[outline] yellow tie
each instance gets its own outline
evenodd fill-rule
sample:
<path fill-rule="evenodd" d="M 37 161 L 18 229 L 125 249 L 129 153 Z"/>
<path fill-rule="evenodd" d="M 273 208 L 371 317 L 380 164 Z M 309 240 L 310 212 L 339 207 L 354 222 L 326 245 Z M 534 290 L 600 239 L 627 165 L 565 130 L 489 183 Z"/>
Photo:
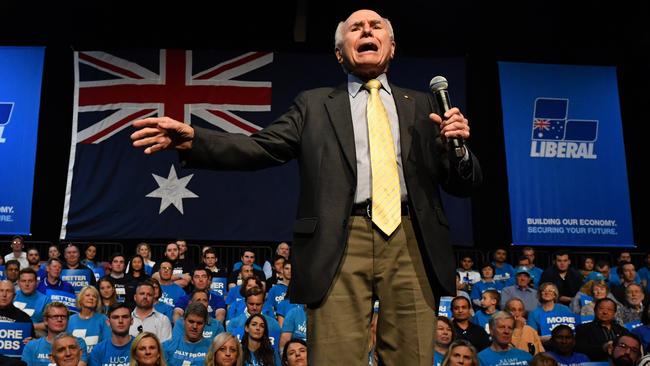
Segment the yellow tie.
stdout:
<path fill-rule="evenodd" d="M 401 223 L 401 209 L 400 186 L 397 163 L 397 159 L 394 147 L 394 142 L 387 113 L 379 96 L 380 81 L 374 79 L 369 81 L 363 86 L 370 91 L 367 107 L 367 116 L 372 178 L 372 222 L 389 237 Z"/>

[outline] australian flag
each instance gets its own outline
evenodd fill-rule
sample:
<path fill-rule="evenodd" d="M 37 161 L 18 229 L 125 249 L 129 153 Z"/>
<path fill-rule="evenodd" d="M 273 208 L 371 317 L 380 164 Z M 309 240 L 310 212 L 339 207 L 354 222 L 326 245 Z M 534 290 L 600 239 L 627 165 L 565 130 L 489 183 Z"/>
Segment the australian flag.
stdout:
<path fill-rule="evenodd" d="M 291 162 L 282 166 L 254 172 L 233 172 L 185 169 L 180 167 L 178 153 L 168 150 L 150 156 L 131 146 L 130 136 L 135 130 L 130 126 L 133 120 L 154 116 L 168 116 L 194 125 L 232 133 L 250 134 L 263 128 L 287 110 L 301 90 L 344 83 L 346 78 L 333 55 L 306 55 L 265 52 L 229 52 L 210 50 L 120 50 L 114 51 L 80 51 L 74 53 L 75 79 L 75 97 L 71 153 L 61 238 L 71 240 L 112 239 L 162 239 L 182 237 L 193 240 L 258 241 L 291 240 L 297 203 L 298 185 L 297 163 Z M 401 86 L 425 90 L 427 77 L 431 71 L 432 60 L 403 60 L 406 78 L 390 80 Z M 464 62 L 439 61 L 438 72 L 450 74 L 463 69 Z"/>
<path fill-rule="evenodd" d="M 564 141 L 577 141 L 588 142 L 595 141 L 597 137 L 598 124 L 598 120 L 586 120 L 568 119 L 568 112 L 569 100 L 557 98 L 536 98 L 535 105 L 532 132 L 532 140 L 539 140 Z"/>

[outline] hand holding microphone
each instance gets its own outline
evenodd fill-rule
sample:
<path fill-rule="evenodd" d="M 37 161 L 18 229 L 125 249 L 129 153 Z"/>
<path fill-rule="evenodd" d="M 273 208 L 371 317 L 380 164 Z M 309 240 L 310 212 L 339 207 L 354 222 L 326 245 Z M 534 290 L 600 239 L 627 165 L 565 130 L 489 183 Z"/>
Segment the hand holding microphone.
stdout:
<path fill-rule="evenodd" d="M 440 108 L 440 118 L 445 118 L 444 114 L 453 109 L 455 113 L 440 122 L 441 132 L 447 139 L 450 149 L 456 158 L 463 158 L 465 154 L 464 142 L 464 138 L 469 137 L 469 128 L 467 121 L 457 108 L 452 108 L 447 90 L 448 84 L 447 79 L 441 76 L 435 76 L 430 82 L 429 86 Z M 461 131 L 448 136 L 447 133 L 455 131 Z"/>

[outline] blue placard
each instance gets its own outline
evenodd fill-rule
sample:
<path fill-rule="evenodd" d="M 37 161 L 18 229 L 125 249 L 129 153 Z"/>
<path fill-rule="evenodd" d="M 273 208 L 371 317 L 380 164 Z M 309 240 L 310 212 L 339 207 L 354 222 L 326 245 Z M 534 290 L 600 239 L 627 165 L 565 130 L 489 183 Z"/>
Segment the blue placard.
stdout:
<path fill-rule="evenodd" d="M 210 290 L 216 293 L 225 298 L 227 295 L 227 278 L 223 277 L 213 277 L 212 280 L 210 287 Z"/>
<path fill-rule="evenodd" d="M 83 287 L 90 285 L 90 275 L 94 276 L 94 272 L 84 269 L 65 269 L 61 271 L 61 280 L 70 283 L 74 289 L 75 293 L 79 293 Z"/>
<path fill-rule="evenodd" d="M 557 325 L 563 324 L 568 326 L 575 331 L 575 327 L 579 324 L 581 324 L 580 319 L 580 315 L 576 314 L 569 314 L 559 313 L 554 311 L 549 313 L 544 314 L 541 319 L 540 330 L 540 336 L 551 336 L 552 331 Z"/>
<path fill-rule="evenodd" d="M 513 245 L 628 246 L 634 246 L 619 98 L 617 88 L 616 69 L 611 67 L 550 65 L 499 62 L 499 66 L 511 212 Z"/>
<path fill-rule="evenodd" d="M 76 300 L 75 295 L 68 292 L 48 289 L 46 291 L 46 295 L 49 299 L 48 302 L 61 302 L 67 306 L 69 312 L 78 312 L 78 309 L 76 307 Z"/>
<path fill-rule="evenodd" d="M 92 270 L 94 274 L 96 281 L 98 281 L 105 276 L 105 272 L 103 268 L 101 267 L 96 267 L 92 269 Z"/>
<path fill-rule="evenodd" d="M 25 344 L 23 342 L 24 339 L 31 336 L 32 323 L 21 323 L 17 322 L 13 323 L 7 322 L 0 322 L 0 354 L 8 356 L 18 356 L 22 355 Z"/>
<path fill-rule="evenodd" d="M 41 86 L 44 57 L 44 47 L 0 47 L 0 182 L 0 234 L 30 234 L 30 227 L 33 186 Z"/>
<path fill-rule="evenodd" d="M 440 301 L 438 311 L 438 316 L 444 316 L 450 319 L 452 318 L 451 304 L 453 299 L 453 297 L 449 296 L 444 296 L 440 298 Z"/>
<path fill-rule="evenodd" d="M 2 280 L 6 279 L 5 274 L 5 267 L 4 265 L 0 265 L 0 280 Z"/>

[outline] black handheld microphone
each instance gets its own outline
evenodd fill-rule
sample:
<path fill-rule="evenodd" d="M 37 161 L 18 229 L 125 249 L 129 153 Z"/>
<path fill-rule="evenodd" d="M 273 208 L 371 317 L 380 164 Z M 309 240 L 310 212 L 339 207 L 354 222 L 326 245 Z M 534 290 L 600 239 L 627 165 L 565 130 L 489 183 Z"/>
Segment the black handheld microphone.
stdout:
<path fill-rule="evenodd" d="M 445 77 L 441 76 L 435 76 L 430 82 L 429 86 L 436 99 L 437 104 L 440 106 L 442 114 L 451 109 L 451 105 L 447 91 L 448 83 Z M 451 150 L 453 150 L 454 154 L 457 158 L 461 158 L 465 156 L 464 142 L 462 138 L 456 137 L 447 138 Z"/>

